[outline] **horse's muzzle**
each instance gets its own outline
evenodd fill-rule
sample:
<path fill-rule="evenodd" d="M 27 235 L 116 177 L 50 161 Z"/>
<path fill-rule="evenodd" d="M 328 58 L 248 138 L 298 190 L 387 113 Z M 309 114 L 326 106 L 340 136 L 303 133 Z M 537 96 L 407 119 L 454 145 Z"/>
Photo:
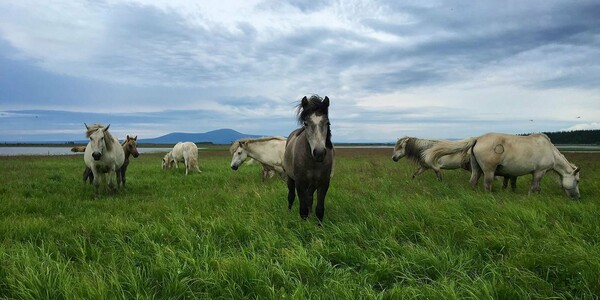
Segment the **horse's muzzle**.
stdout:
<path fill-rule="evenodd" d="M 398 162 L 399 161 L 399 157 L 398 157 L 394 155 L 395 156 L 392 156 L 393 161 Z"/>
<path fill-rule="evenodd" d="M 323 162 L 326 154 L 326 149 L 324 148 L 321 150 L 316 150 L 318 149 L 313 150 L 313 156 L 317 162 Z"/>
<path fill-rule="evenodd" d="M 139 152 L 133 152 L 132 154 L 134 158 L 137 158 L 139 156 Z"/>
<path fill-rule="evenodd" d="M 97 161 L 101 159 L 102 155 L 102 153 L 98 152 L 93 152 L 92 155 L 93 158 L 95 158 L 93 159 Z"/>
<path fill-rule="evenodd" d="M 238 165 L 231 165 L 231 169 L 235 171 L 236 170 L 238 169 Z"/>

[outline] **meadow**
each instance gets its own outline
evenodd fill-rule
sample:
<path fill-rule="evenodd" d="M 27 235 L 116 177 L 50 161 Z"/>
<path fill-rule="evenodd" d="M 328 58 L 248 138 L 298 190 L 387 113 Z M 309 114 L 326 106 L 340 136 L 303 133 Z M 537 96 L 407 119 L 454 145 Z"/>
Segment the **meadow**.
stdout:
<path fill-rule="evenodd" d="M 82 184 L 83 160 L 81 155 L 0 157 L 0 298 L 17 299 L 188 299 L 192 298 L 333 299 L 525 299 L 529 298 L 596 299 L 600 296 L 600 154 L 565 154 L 569 160 L 581 167 L 580 202 L 567 198 L 554 175 L 549 174 L 542 180 L 542 194 L 527 196 L 530 177 L 520 177 L 516 193 L 500 190 L 501 180 L 495 181 L 492 194 L 468 186 L 469 173 L 464 171 L 444 171 L 444 182 L 438 182 L 431 170 L 412 180 L 413 164 L 403 159 L 396 163 L 391 160 L 392 149 L 338 149 L 335 174 L 326 200 L 323 226 L 318 226 L 315 217 L 303 222 L 299 217 L 297 199 L 291 212 L 287 210 L 287 189 L 284 182 L 276 177 L 262 183 L 258 165 L 242 166 L 236 173 L 229 168 L 230 156 L 225 147 L 200 151 L 199 163 L 202 173 L 185 176 L 183 168 L 161 171 L 161 154 L 145 154 L 131 161 L 128 170 L 128 189 L 94 199 L 92 186 Z"/>

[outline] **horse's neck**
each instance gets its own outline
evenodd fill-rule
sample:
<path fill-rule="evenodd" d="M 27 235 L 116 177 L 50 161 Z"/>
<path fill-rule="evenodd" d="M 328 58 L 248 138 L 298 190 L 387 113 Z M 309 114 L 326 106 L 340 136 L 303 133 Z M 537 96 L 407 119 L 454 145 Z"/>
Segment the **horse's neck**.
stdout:
<path fill-rule="evenodd" d="M 275 156 L 267 150 L 269 145 L 272 141 L 266 141 L 262 142 L 256 142 L 248 143 L 247 150 L 249 156 L 262 163 L 272 165 L 277 162 Z"/>
<path fill-rule="evenodd" d="M 567 159 L 562 155 L 558 149 L 554 148 L 553 150 L 554 160 L 554 165 L 553 170 L 560 174 L 566 174 L 571 173 L 575 170 L 574 169 Z"/>
<path fill-rule="evenodd" d="M 415 139 L 412 141 L 412 145 L 411 149 L 406 148 L 406 155 L 410 158 L 416 160 L 421 160 L 421 156 L 423 152 L 427 149 L 431 148 L 436 141 L 431 140 L 419 139 Z"/>
<path fill-rule="evenodd" d="M 127 161 L 131 153 L 130 152 L 128 149 L 128 144 L 126 141 L 126 143 L 122 145 L 123 150 L 124 152 L 125 158 Z"/>

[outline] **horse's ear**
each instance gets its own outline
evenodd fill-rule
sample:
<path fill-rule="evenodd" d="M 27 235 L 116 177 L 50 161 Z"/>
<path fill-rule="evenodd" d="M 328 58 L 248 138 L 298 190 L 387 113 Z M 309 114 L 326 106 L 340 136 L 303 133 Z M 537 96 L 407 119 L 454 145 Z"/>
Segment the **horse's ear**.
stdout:
<path fill-rule="evenodd" d="M 324 105 L 327 107 L 329 107 L 330 101 L 328 97 L 326 95 L 323 101 Z"/>
<path fill-rule="evenodd" d="M 573 175 L 579 174 L 578 173 L 580 172 L 580 168 L 578 167 L 574 170 Z"/>
<path fill-rule="evenodd" d="M 104 128 L 103 131 L 105 132 L 109 129 L 110 125 L 110 124 Z"/>
<path fill-rule="evenodd" d="M 88 125 L 85 123 L 84 124 L 87 130 L 88 129 L 89 129 Z"/>
<path fill-rule="evenodd" d="M 137 141 L 137 134 L 133 139 L 133 140 Z"/>
<path fill-rule="evenodd" d="M 301 104 L 304 109 L 308 104 L 308 100 L 306 96 L 304 96 L 301 101 Z"/>
<path fill-rule="evenodd" d="M 245 148 L 247 144 L 247 141 L 240 141 L 240 143 L 239 143 L 242 148 Z"/>
<path fill-rule="evenodd" d="M 126 140 L 129 140 L 130 138 L 128 134 L 126 137 Z"/>

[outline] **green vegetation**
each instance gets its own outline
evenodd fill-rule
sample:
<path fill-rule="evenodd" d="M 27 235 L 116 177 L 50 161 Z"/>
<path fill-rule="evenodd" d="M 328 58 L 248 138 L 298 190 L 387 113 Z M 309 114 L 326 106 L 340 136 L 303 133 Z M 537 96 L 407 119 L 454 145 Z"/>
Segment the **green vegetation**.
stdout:
<path fill-rule="evenodd" d="M 548 132 L 544 132 L 551 140 L 555 144 L 588 145 L 600 145 L 600 130 L 576 130 L 572 131 Z"/>
<path fill-rule="evenodd" d="M 317 226 L 314 217 L 304 222 L 299 219 L 297 201 L 292 212 L 287 211 L 285 182 L 275 178 L 262 183 L 258 165 L 244 166 L 236 172 L 229 169 L 229 155 L 224 149 L 200 153 L 200 173 L 185 177 L 183 169 L 164 171 L 160 169 L 161 154 L 143 155 L 131 161 L 128 171 L 128 190 L 94 200 L 92 186 L 82 184 L 83 160 L 80 155 L 45 157 L 0 157 L 0 298 L 21 299 L 240 298 L 356 299 L 451 298 L 500 299 L 547 298 L 600 298 L 600 156 L 596 154 L 567 154 L 570 160 L 581 167 L 581 202 L 568 199 L 550 174 L 543 179 L 541 195 L 526 196 L 530 178 L 519 178 L 517 193 L 501 190 L 499 180 L 492 194 L 468 188 L 468 172 L 446 170 L 444 182 L 436 182 L 433 172 L 427 172 L 414 180 L 409 179 L 415 167 L 405 159 L 395 164 L 391 159 L 391 149 L 339 149 L 335 175 L 326 201 L 325 220 L 322 227 Z"/>

